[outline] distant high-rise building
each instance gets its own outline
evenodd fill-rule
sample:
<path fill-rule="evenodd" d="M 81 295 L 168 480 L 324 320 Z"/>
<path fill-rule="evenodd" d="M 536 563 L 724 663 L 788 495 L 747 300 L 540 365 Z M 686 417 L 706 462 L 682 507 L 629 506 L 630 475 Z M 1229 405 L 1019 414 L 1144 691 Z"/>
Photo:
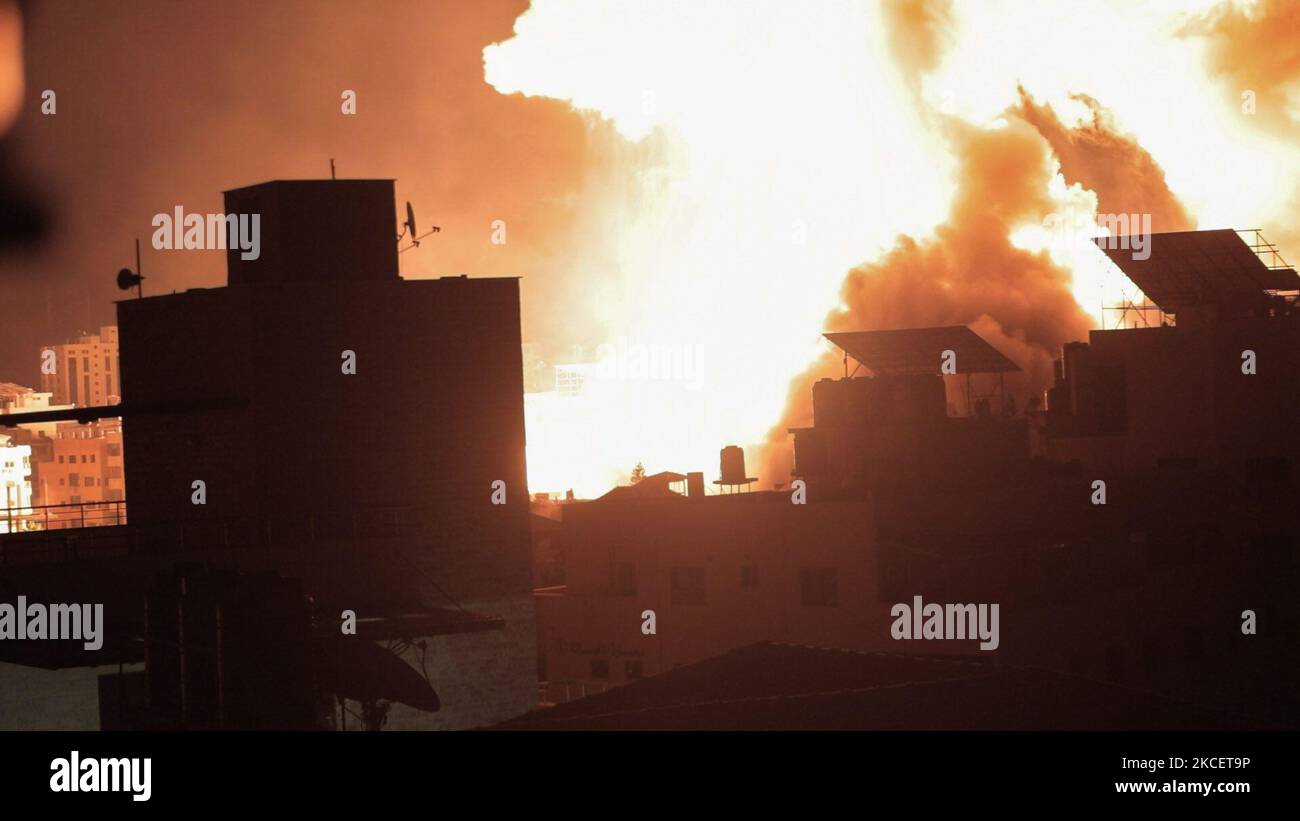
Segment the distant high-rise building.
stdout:
<path fill-rule="evenodd" d="M 46 373 L 47 368 L 42 367 L 42 391 L 52 393 L 55 405 L 73 403 L 81 407 L 91 407 L 119 403 L 121 398 L 120 375 L 118 360 L 118 326 L 102 326 L 96 335 L 81 335 L 77 342 L 43 346 L 38 353 L 43 364 L 49 359 L 46 351 L 54 351 L 54 373 Z"/>

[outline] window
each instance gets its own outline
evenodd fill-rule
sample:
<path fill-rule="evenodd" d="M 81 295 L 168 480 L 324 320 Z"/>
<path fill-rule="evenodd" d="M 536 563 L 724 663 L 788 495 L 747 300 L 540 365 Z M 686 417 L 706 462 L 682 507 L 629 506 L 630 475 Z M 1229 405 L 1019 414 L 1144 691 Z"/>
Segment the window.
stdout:
<path fill-rule="evenodd" d="M 670 570 L 671 601 L 675 605 L 701 605 L 706 603 L 705 574 L 703 567 L 675 567 Z"/>
<path fill-rule="evenodd" d="M 96 461 L 96 454 L 90 454 L 89 459 L 90 463 L 95 463 Z"/>
<path fill-rule="evenodd" d="M 597 679 L 605 679 L 609 678 L 609 664 L 608 660 L 594 657 L 591 661 L 591 677 Z"/>
<path fill-rule="evenodd" d="M 801 592 L 802 605 L 806 607 L 832 607 L 837 606 L 837 572 L 835 568 L 802 568 L 800 572 Z"/>
<path fill-rule="evenodd" d="M 87 455 L 85 454 L 81 454 L 80 458 L 80 462 L 83 464 L 87 463 Z"/>
<path fill-rule="evenodd" d="M 64 455 L 60 454 L 58 457 L 58 462 L 60 463 L 64 463 Z"/>
<path fill-rule="evenodd" d="M 756 565 L 742 565 L 741 570 L 741 587 L 744 589 L 753 589 L 758 587 L 758 569 Z"/>
<path fill-rule="evenodd" d="M 635 680 L 643 678 L 643 666 L 641 660 L 629 660 L 625 662 L 625 678 L 629 680 Z"/>
<path fill-rule="evenodd" d="M 95 477 L 92 475 L 86 475 L 84 478 L 84 485 L 88 487 L 93 487 L 95 484 Z"/>
<path fill-rule="evenodd" d="M 121 446 L 115 443 L 111 443 L 107 445 L 107 454 L 110 456 L 117 456 L 121 454 Z"/>
<path fill-rule="evenodd" d="M 635 596 L 637 591 L 635 573 L 635 564 L 627 562 L 613 562 L 611 568 L 611 582 L 612 594 L 616 596 Z"/>
<path fill-rule="evenodd" d="M 70 474 L 68 478 L 68 484 L 73 487 L 80 487 L 80 474 Z"/>

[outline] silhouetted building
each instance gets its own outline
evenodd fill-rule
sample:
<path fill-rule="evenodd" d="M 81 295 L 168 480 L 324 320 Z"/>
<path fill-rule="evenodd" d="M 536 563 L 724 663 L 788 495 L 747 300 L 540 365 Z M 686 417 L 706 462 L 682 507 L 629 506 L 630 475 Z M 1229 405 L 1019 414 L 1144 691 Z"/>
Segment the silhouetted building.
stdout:
<path fill-rule="evenodd" d="M 106 602 L 106 651 L 94 655 L 77 648 L 3 648 L 8 659 L 52 667 L 139 661 L 145 590 L 178 562 L 214 561 L 244 573 L 270 572 L 300 585 L 325 617 L 333 661 L 311 687 L 296 672 L 282 709 L 272 707 L 237 725 L 302 727 L 301 701 L 332 692 L 381 711 L 387 690 L 371 686 L 384 665 L 437 682 L 443 701 L 396 679 L 394 691 L 421 715 L 397 705 L 385 718 L 392 727 L 465 728 L 521 713 L 537 701 L 528 487 L 526 483 L 518 279 L 511 278 L 407 281 L 398 277 L 393 183 L 387 180 L 276 181 L 228 192 L 227 207 L 237 218 L 258 209 L 260 252 L 244 260 L 239 243 L 228 237 L 229 286 L 120 301 L 124 405 L 37 416 L 35 421 L 123 416 L 128 525 L 9 536 L 0 546 L 12 583 L 55 600 Z M 105 698 L 130 702 L 138 686 L 125 678 L 104 684 Z M 355 614 L 357 634 L 340 637 L 340 612 Z M 395 657 L 372 642 L 397 639 Z M 227 726 L 209 712 L 198 724 Z"/>
<path fill-rule="evenodd" d="M 296 527 L 312 515 L 344 530 L 353 512 L 397 507 L 425 511 L 453 538 L 471 535 L 500 550 L 519 549 L 528 531 L 517 279 L 448 278 L 410 282 L 397 277 L 391 181 L 273 182 L 229 192 L 228 207 L 265 206 L 261 259 L 250 263 L 231 251 L 230 286 L 119 302 L 124 384 L 131 405 L 162 405 L 182 399 L 205 409 L 142 416 L 127 423 L 127 492 L 133 521 L 226 520 Z M 499 481 L 518 504 L 492 505 L 493 483 Z M 206 505 L 192 504 L 195 481 L 205 483 Z M 342 228 L 356 221 L 360 239 Z"/>
<path fill-rule="evenodd" d="M 1066 346 L 1046 408 L 1017 414 L 1005 399 L 1003 377 L 1018 368 L 964 327 L 828 334 L 846 353 L 845 377 L 813 386 L 814 425 L 795 430 L 795 478 L 805 480 L 803 505 L 792 491 L 705 499 L 603 500 L 565 508 L 559 540 L 566 584 L 537 591 L 540 634 L 549 699 L 563 702 L 761 640 L 903 652 L 919 648 L 891 637 L 891 606 L 920 594 L 927 602 L 1000 604 L 1002 640 L 996 650 L 978 651 L 976 641 L 939 641 L 923 649 L 978 656 L 1151 690 L 1267 726 L 1295 726 L 1300 720 L 1294 551 L 1300 531 L 1294 439 L 1286 435 L 1300 389 L 1300 324 L 1294 271 L 1264 267 L 1234 233 L 1203 232 L 1179 238 L 1157 235 L 1135 279 L 1177 322 L 1177 326 L 1103 331 Z M 913 726 L 969 726 L 918 712 Z M 779 720 L 749 724 L 733 716 L 716 726 L 792 726 Z M 645 610 L 656 612 L 656 632 L 642 632 Z M 849 358 L 870 371 L 869 377 L 848 373 Z M 1243 630 L 1248 610 L 1259 625 Z M 713 713 L 692 714 L 707 727 Z M 642 726 L 617 721 L 589 726 Z"/>

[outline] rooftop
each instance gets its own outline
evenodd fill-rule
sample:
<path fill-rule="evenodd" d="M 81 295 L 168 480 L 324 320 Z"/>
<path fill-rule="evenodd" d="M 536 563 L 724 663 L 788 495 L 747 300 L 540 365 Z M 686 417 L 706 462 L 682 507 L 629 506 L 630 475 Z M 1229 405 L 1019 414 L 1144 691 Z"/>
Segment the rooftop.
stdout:
<path fill-rule="evenodd" d="M 1237 725 L 1232 717 L 1146 692 L 1034 668 L 1001 666 L 990 657 L 876 653 L 761 642 L 592 696 L 532 712 L 497 725 L 493 729 L 714 730 L 916 730 L 1219 729 Z"/>

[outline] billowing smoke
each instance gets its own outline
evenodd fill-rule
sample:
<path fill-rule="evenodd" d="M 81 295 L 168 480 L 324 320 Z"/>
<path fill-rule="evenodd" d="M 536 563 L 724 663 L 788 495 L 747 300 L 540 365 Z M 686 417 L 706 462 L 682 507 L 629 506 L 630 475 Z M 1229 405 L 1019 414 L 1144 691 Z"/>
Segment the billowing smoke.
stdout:
<path fill-rule="evenodd" d="M 1275 139 L 1291 147 L 1300 137 L 1300 5 L 1292 0 L 1260 0 L 1250 7 L 1242 7 L 1233 2 L 1224 2 L 1184 26 L 1180 32 L 1183 36 L 1204 38 L 1206 46 L 1207 69 L 1219 79 L 1226 106 Z M 1293 181 L 1294 190 L 1289 205 L 1273 218 L 1262 222 L 1267 238 L 1285 248 L 1300 248 L 1300 227 L 1293 216 L 1300 210 L 1300 183 Z"/>
<path fill-rule="evenodd" d="M 1300 103 L 1300 5 L 1291 0 L 1260 0 L 1248 8 L 1233 2 L 1225 2 L 1181 28 L 1182 35 L 1203 37 L 1206 42 L 1206 57 L 1209 70 L 1224 80 L 1224 90 L 1233 106 L 1243 106 L 1243 113 L 1249 113 L 1258 124 L 1292 140 L 1300 136 L 1300 121 L 1297 117 L 1297 107 Z"/>
<path fill-rule="evenodd" d="M 1152 214 L 1152 231 L 1174 231 L 1192 229 L 1196 223 L 1168 186 L 1164 172 L 1149 153 L 1130 136 L 1120 133 L 1109 112 L 1094 98 L 1082 93 L 1071 94 L 1071 98 L 1087 107 L 1092 119 L 1072 128 L 1064 125 L 1050 105 L 1036 103 L 1022 86 L 1018 90 L 1019 100 L 1012 112 L 1034 127 L 1048 142 L 1067 183 L 1077 183 L 1096 193 L 1098 211 L 1104 213 Z"/>
<path fill-rule="evenodd" d="M 1044 223 L 1060 207 L 1050 188 L 1056 173 L 1093 193 L 1098 212 L 1151 214 L 1153 230 L 1184 230 L 1195 223 L 1167 184 L 1163 170 L 1133 137 L 1121 133 L 1104 107 L 1087 94 L 1071 95 L 1091 113 L 1090 121 L 1067 127 L 1049 105 L 1036 103 L 1023 87 L 999 127 L 982 129 L 926 109 L 921 91 L 924 75 L 938 66 L 951 24 L 950 3 L 897 1 L 886 4 L 892 56 L 918 108 L 943 134 L 957 161 L 957 186 L 948 217 L 929 237 L 900 236 L 893 248 L 877 260 L 857 266 L 848 273 L 841 290 L 842 307 L 828 314 L 824 327 L 829 332 L 966 324 L 1023 368 L 1024 376 L 1009 385 L 1021 404 L 1051 384 L 1053 360 L 1064 341 L 1084 338 L 1095 322 L 1078 304 L 1071 290 L 1072 275 L 1045 251 L 1028 251 L 1012 241 L 1015 232 L 1024 225 Z M 827 351 L 791 382 L 786 411 L 765 442 L 762 476 L 779 483 L 789 475 L 792 457 L 788 428 L 811 424 L 811 387 L 819 378 L 841 375 L 840 353 Z"/>
<path fill-rule="evenodd" d="M 1070 291 L 1070 273 L 1056 264 L 1046 252 L 1033 252 L 1014 246 L 1009 237 L 1019 225 L 1041 221 L 1056 207 L 1047 190 L 1055 169 L 1048 146 L 1035 129 L 1023 121 L 1011 120 L 1002 128 L 982 129 L 949 119 L 946 132 L 958 160 L 959 182 L 948 219 L 928 238 L 900 237 L 893 249 L 877 260 L 851 269 L 842 285 L 843 308 L 832 312 L 825 321 L 828 332 L 965 324 L 1025 369 L 1025 378 L 1010 386 L 1023 399 L 1051 384 L 1052 360 L 1064 341 L 1084 338 L 1092 320 L 1079 306 Z M 785 415 L 769 435 L 763 475 L 778 481 L 789 475 L 791 456 L 786 428 L 810 423 L 811 386 L 818 378 L 839 375 L 840 358 L 829 351 L 792 382 Z"/>

